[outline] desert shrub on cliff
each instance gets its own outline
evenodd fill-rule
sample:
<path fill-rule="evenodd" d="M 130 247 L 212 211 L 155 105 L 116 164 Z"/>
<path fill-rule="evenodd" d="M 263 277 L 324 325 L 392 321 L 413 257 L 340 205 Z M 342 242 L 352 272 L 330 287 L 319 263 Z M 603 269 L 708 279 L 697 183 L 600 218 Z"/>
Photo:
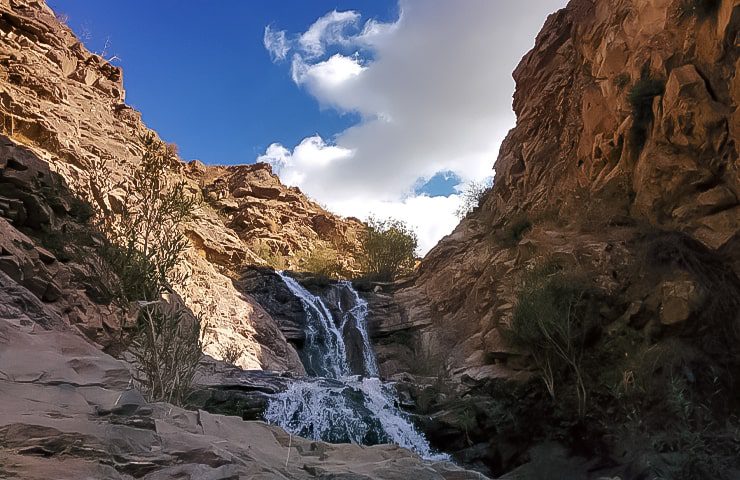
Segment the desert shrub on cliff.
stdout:
<path fill-rule="evenodd" d="M 238 360 L 245 352 L 245 347 L 241 345 L 235 340 L 230 340 L 226 343 L 221 345 L 219 352 L 222 360 L 228 364 L 235 365 Z"/>
<path fill-rule="evenodd" d="M 503 228 L 496 234 L 496 238 L 499 242 L 499 243 L 508 248 L 511 248 L 515 246 L 521 241 L 524 236 L 533 226 L 532 221 L 526 215 L 520 214 L 521 215 L 516 215 L 509 219 L 507 221 Z"/>
<path fill-rule="evenodd" d="M 455 213 L 458 218 L 462 219 L 479 206 L 486 193 L 490 191 L 492 187 L 492 181 L 488 181 L 486 182 L 471 182 L 467 184 L 465 188 L 461 193 L 461 204 L 458 208 Z"/>
<path fill-rule="evenodd" d="M 302 255 L 299 261 L 300 266 L 303 271 L 314 274 L 320 277 L 336 279 L 342 279 L 345 275 L 344 268 L 339 258 L 339 253 L 334 249 L 326 247 L 319 247 L 306 254 Z"/>
<path fill-rule="evenodd" d="M 629 83 L 631 79 L 630 75 L 624 71 L 613 78 L 613 83 L 620 91 L 624 89 Z"/>
<path fill-rule="evenodd" d="M 417 237 L 414 231 L 402 221 L 391 219 L 382 220 L 370 218 L 361 237 L 362 252 L 361 259 L 365 276 L 371 279 L 381 281 L 390 281 L 402 275 L 410 273 L 414 268 L 416 259 Z"/>
<path fill-rule="evenodd" d="M 125 192 L 120 200 L 121 210 L 118 216 L 101 215 L 100 226 L 108 241 L 104 248 L 105 255 L 119 280 L 119 289 L 115 293 L 118 299 L 126 304 L 132 301 L 150 301 L 169 290 L 169 285 L 183 280 L 173 271 L 189 243 L 180 229 L 183 222 L 187 220 L 198 203 L 197 198 L 188 192 L 185 181 L 173 181 L 168 173 L 170 168 L 177 160 L 174 150 L 151 134 L 142 137 L 144 152 L 128 183 L 116 186 L 117 190 Z"/>
<path fill-rule="evenodd" d="M 700 18 L 706 18 L 715 14 L 718 10 L 721 4 L 721 0 L 684 0 L 680 7 L 680 12 L 682 16 L 695 15 Z"/>
<path fill-rule="evenodd" d="M 110 193 L 106 186 L 123 193 L 119 200 L 120 212 L 115 216 L 103 211 L 98 211 L 98 225 L 105 238 L 100 251 L 115 279 L 111 282 L 114 299 L 125 308 L 133 304 L 139 307 L 138 320 L 130 334 L 130 349 L 135 359 L 136 378 L 145 395 L 152 401 L 182 402 L 191 382 L 202 352 L 202 327 L 200 319 L 190 314 L 181 303 L 173 298 L 164 299 L 174 293 L 170 285 L 184 281 L 184 274 L 177 274 L 175 268 L 179 263 L 188 243 L 181 229 L 182 223 L 188 219 L 198 202 L 197 198 L 188 192 L 185 181 L 173 181 L 169 171 L 177 161 L 176 151 L 151 134 L 142 137 L 144 151 L 139 163 L 134 169 L 128 182 L 113 186 L 109 186 L 106 170 L 102 167 L 90 177 L 93 191 L 101 192 L 103 197 Z"/>
<path fill-rule="evenodd" d="M 653 78 L 647 72 L 633 85 L 628 94 L 628 100 L 632 108 L 633 122 L 630 133 L 633 145 L 639 150 L 643 147 L 647 139 L 648 130 L 653 120 L 653 112 L 652 107 L 654 98 L 663 94 L 665 87 L 665 81 Z"/>
<path fill-rule="evenodd" d="M 587 336 L 592 329 L 595 315 L 594 304 L 590 300 L 590 290 L 582 279 L 564 273 L 555 265 L 547 265 L 536 269 L 528 275 L 519 293 L 510 325 L 504 334 L 510 344 L 531 354 L 539 374 L 551 397 L 556 398 L 556 382 L 564 370 L 570 370 L 575 379 L 579 416 L 585 415 L 587 397 L 586 379 L 582 364 Z"/>

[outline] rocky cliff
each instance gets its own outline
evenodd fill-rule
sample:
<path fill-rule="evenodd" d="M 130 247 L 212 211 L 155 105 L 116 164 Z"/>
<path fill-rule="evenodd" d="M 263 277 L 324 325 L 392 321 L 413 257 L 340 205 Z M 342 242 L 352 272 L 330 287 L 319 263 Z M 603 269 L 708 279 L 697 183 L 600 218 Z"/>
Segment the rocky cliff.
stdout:
<path fill-rule="evenodd" d="M 59 228 L 34 182 L 51 182 L 44 188 L 64 190 L 64 197 L 77 198 L 96 205 L 112 216 L 120 213 L 120 202 L 128 185 L 131 169 L 137 165 L 143 151 L 141 136 L 148 131 L 138 112 L 126 105 L 122 70 L 89 51 L 42 1 L 0 1 L 0 133 L 6 136 L 0 173 L 0 214 L 11 221 L 4 229 L 35 229 L 45 235 Z M 169 176 L 187 181 L 189 191 L 205 199 L 184 229 L 191 244 L 181 269 L 187 274 L 187 281 L 175 287 L 195 314 L 201 314 L 212 327 L 208 352 L 218 358 L 223 344 L 238 345 L 242 353 L 237 363 L 245 368 L 302 371 L 299 359 L 269 315 L 249 296 L 233 285 L 244 265 L 270 263 L 298 269 L 316 251 L 338 252 L 342 269 L 351 272 L 358 268 L 351 252 L 355 251 L 360 222 L 333 216 L 296 189 L 283 186 L 266 164 L 214 168 L 195 161 L 173 165 Z M 103 345 L 114 332 L 116 321 L 108 326 L 94 315 L 78 314 L 74 321 Z M 105 189 L 91 180 L 91 172 L 103 168 L 110 173 Z M 50 282 L 51 288 L 64 288 L 62 276 Z"/>
<path fill-rule="evenodd" d="M 599 298 L 594 330 L 588 332 L 584 361 L 594 361 L 593 382 L 587 386 L 594 397 L 609 385 L 659 384 L 662 379 L 700 383 L 698 371 L 728 371 L 720 398 L 733 399 L 738 360 L 734 346 L 740 326 L 740 163 L 738 155 L 740 115 L 740 3 L 736 0 L 572 0 L 567 7 L 549 17 L 531 50 L 514 71 L 516 125 L 504 141 L 495 165 L 495 182 L 478 207 L 425 257 L 415 277 L 375 295 L 374 333 L 384 374 L 414 373 L 417 384 L 423 376 L 450 375 L 460 392 L 474 395 L 477 389 L 490 390 L 497 379 L 527 380 L 537 373 L 529 352 L 512 348 L 505 336 L 521 298 L 522 282 L 551 268 L 587 283 Z M 510 437 L 502 437 L 496 425 L 507 422 L 484 397 L 451 415 L 442 393 L 429 390 L 418 398 L 429 404 L 429 391 L 438 402 L 436 434 L 462 457 L 480 459 L 494 470 L 504 471 L 522 460 Z M 615 414 L 623 406 L 607 393 L 600 397 L 609 432 L 615 423 L 630 421 Z M 532 412 L 553 408 L 547 400 L 531 403 L 538 394 L 530 391 L 509 406 L 529 404 Z M 554 414 L 534 419 L 529 443 Z M 651 397 L 648 389 L 642 393 L 658 406 L 672 397 L 664 392 Z M 573 441 L 600 421 L 592 417 L 589 428 L 565 434 Z M 650 470 L 644 467 L 618 478 L 638 478 Z M 705 399 L 713 395 L 705 389 L 695 394 Z M 637 359 L 651 357 L 653 364 L 640 364 Z M 710 478 L 698 473 L 680 478 Z"/>
<path fill-rule="evenodd" d="M 547 20 L 532 51 L 525 56 L 514 73 L 517 86 L 513 101 L 518 123 L 504 141 L 495 167 L 495 183 L 480 206 L 426 256 L 412 285 L 397 285 L 395 299 L 405 308 L 376 323 L 379 334 L 406 329 L 421 330 L 432 344 L 454 346 L 448 364 L 473 377 L 505 375 L 502 365 L 489 356 L 507 353 L 498 331 L 511 315 L 517 283 L 524 271 L 543 258 L 558 258 L 572 268 L 578 266 L 596 273 L 598 284 L 610 291 L 626 290 L 635 279 L 627 276 L 637 261 L 638 237 L 650 230 L 681 233 L 727 261 L 736 275 L 740 272 L 740 176 L 737 144 L 740 133 L 740 3 L 734 0 L 712 2 L 625 0 L 616 2 L 575 0 Z M 641 301 L 654 295 L 658 299 L 650 314 L 665 310 L 658 283 L 629 301 Z"/>

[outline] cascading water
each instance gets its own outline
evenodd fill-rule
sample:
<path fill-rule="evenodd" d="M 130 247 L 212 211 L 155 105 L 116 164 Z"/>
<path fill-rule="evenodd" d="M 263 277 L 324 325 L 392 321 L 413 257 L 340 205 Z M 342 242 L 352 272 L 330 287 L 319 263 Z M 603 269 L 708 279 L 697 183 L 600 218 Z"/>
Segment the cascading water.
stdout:
<path fill-rule="evenodd" d="M 378 367 L 368 335 L 366 321 L 368 306 L 348 281 L 339 282 L 334 286 L 339 314 L 336 321 L 322 299 L 310 293 L 293 278 L 278 272 L 284 283 L 301 302 L 306 315 L 306 339 L 302 354 L 307 373 L 317 378 L 293 382 L 286 391 L 275 395 L 270 401 L 264 415 L 267 421 L 280 426 L 291 433 L 312 439 L 333 442 L 350 442 L 362 444 L 394 443 L 414 451 L 426 459 L 447 460 L 447 456 L 434 453 L 424 437 L 398 408 L 394 388 L 378 379 Z M 345 337 L 358 338 L 360 365 L 350 365 Z"/>

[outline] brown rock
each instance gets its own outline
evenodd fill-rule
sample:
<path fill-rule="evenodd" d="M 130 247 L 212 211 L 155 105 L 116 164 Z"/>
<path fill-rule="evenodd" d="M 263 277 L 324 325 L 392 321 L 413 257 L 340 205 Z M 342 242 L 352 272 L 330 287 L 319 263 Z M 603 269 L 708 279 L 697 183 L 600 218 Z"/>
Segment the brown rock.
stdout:
<path fill-rule="evenodd" d="M 662 324 L 667 325 L 674 325 L 682 323 L 688 320 L 691 316 L 702 303 L 705 297 L 701 289 L 694 281 L 688 280 L 681 280 L 677 281 L 666 281 L 661 284 L 660 289 L 662 297 L 660 308 L 660 319 Z"/>

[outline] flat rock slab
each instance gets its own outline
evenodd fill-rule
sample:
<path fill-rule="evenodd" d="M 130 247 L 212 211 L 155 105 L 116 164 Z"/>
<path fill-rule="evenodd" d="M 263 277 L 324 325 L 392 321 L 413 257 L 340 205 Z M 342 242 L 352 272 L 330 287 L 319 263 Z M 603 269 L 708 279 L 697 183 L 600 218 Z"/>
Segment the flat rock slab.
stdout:
<path fill-rule="evenodd" d="M 72 329 L 45 330 L 37 325 L 25 326 L 0 315 L 0 478 L 47 479 L 238 479 L 410 479 L 481 479 L 485 477 L 444 462 L 427 462 L 409 451 L 394 445 L 363 446 L 348 444 L 334 445 L 291 436 L 281 429 L 261 422 L 246 422 L 237 417 L 190 411 L 164 403 L 148 404 L 133 390 L 128 389 L 130 377 L 128 365 L 103 353 Z M 252 375 L 251 387 L 267 387 L 270 375 Z"/>

